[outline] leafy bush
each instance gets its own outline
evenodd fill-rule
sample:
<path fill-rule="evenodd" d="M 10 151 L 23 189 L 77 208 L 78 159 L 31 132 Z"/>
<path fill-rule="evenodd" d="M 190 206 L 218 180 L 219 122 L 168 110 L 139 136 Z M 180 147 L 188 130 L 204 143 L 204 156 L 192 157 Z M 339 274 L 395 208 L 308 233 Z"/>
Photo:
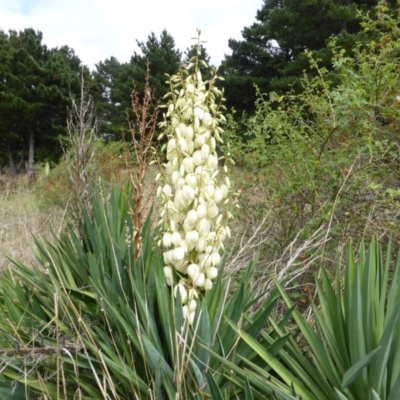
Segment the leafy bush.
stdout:
<path fill-rule="evenodd" d="M 399 180 L 398 166 L 400 106 L 400 83 L 398 72 L 398 59 L 400 52 L 398 17 L 390 15 L 386 3 L 381 3 L 376 10 L 376 17 L 364 17 L 364 29 L 374 31 L 376 39 L 366 45 L 358 44 L 352 54 L 347 54 L 331 39 L 330 46 L 334 54 L 333 63 L 334 73 L 318 67 L 318 61 L 309 54 L 310 61 L 317 73 L 314 78 L 305 75 L 303 81 L 303 91 L 299 93 L 292 92 L 284 95 L 258 93 L 255 115 L 247 119 L 247 134 L 243 137 L 238 137 L 234 120 L 232 128 L 227 127 L 233 152 L 245 160 L 244 167 L 252 177 L 252 181 L 243 185 L 242 201 L 245 212 L 240 215 L 252 224 L 260 223 L 268 211 L 272 209 L 269 220 L 271 239 L 268 243 L 270 258 L 280 257 L 283 249 L 303 230 L 303 238 L 308 237 L 324 224 L 332 239 L 328 256 L 334 258 L 333 251 L 343 246 L 349 237 L 356 241 L 361 231 L 367 235 L 398 231 L 394 219 L 399 213 L 397 188 Z"/>

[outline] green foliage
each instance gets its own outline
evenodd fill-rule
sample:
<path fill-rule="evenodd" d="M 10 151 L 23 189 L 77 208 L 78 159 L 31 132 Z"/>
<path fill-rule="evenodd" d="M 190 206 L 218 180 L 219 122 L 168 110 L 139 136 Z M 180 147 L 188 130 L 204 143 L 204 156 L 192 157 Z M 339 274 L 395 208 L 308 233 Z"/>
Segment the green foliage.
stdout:
<path fill-rule="evenodd" d="M 391 244 L 387 249 L 386 261 L 382 255 L 382 249 L 376 240 L 372 240 L 368 252 L 361 243 L 357 262 L 351 246 L 348 247 L 346 267 L 342 284 L 340 270 L 337 268 L 336 287 L 332 284 L 325 270 L 321 270 L 321 279 L 317 280 L 318 296 L 312 310 L 312 316 L 316 326 L 315 331 L 309 322 L 299 311 L 294 310 L 292 315 L 296 324 L 293 331 L 300 330 L 301 339 L 297 340 L 293 333 L 284 326 L 283 330 L 271 321 L 272 329 L 282 337 L 290 333 L 292 335 L 275 357 L 257 341 L 238 329 L 239 336 L 259 355 L 261 362 L 247 362 L 248 371 L 238 371 L 238 379 L 244 386 L 246 377 L 252 377 L 251 384 L 258 379 L 267 387 L 275 386 L 285 392 L 288 399 L 301 398 L 305 400 L 313 399 L 352 400 L 377 399 L 397 399 L 400 395 L 400 370 L 399 366 L 400 348 L 400 261 L 392 270 L 391 251 Z M 289 309 L 293 309 L 294 305 L 282 286 L 278 283 L 281 298 Z M 226 368 L 231 369 L 230 365 L 225 361 Z M 275 382 L 276 377 L 280 378 L 280 382 Z M 260 391 L 260 384 L 255 387 Z"/>
<path fill-rule="evenodd" d="M 113 57 L 97 64 L 93 77 L 99 88 L 98 107 L 97 105 L 100 131 L 106 138 L 119 139 L 121 135 L 121 131 L 126 124 L 127 113 L 131 119 L 136 120 L 132 109 L 131 93 L 135 86 L 137 93 L 143 94 L 147 73 L 147 62 L 149 62 L 150 80 L 150 85 L 155 91 L 155 99 L 160 99 L 167 93 L 168 88 L 165 84 L 165 74 L 174 75 L 177 71 L 181 61 L 181 53 L 176 48 L 174 38 L 164 29 L 158 38 L 153 32 L 149 35 L 146 42 L 136 41 L 141 53 L 135 52 L 128 63 L 121 63 Z"/>
<path fill-rule="evenodd" d="M 322 0 L 288 1 L 264 0 L 261 8 L 258 10 L 255 23 L 242 29 L 243 40 L 230 40 L 229 45 L 232 50 L 232 54 L 226 57 L 222 65 L 222 70 L 226 76 L 226 90 L 227 104 L 241 110 L 252 111 L 256 95 L 252 85 L 257 85 L 262 92 L 267 92 L 275 91 L 281 95 L 292 89 L 301 90 L 299 83 L 305 69 L 311 74 L 309 61 L 305 52 L 312 51 L 322 67 L 330 68 L 332 53 L 326 43 L 333 34 L 336 38 L 339 44 L 350 54 L 357 40 L 365 41 L 372 33 L 360 34 L 360 21 L 359 10 L 369 10 L 378 3 L 374 0 L 359 0 L 344 2 L 336 0 Z"/>
<path fill-rule="evenodd" d="M 72 49 L 66 46 L 59 48 L 48 49 L 42 42 L 42 33 L 29 28 L 20 32 L 10 31 L 8 35 L 1 31 L 0 38 L 0 156 L 8 161 L 13 169 L 12 157 L 18 155 L 25 159 L 24 155 L 31 151 L 31 161 L 33 161 L 33 142 L 37 150 L 38 160 L 56 161 L 61 155 L 58 136 L 66 133 L 65 124 L 70 95 L 79 93 L 79 73 L 83 74 L 86 81 L 88 77 L 88 69 L 81 70 L 81 62 Z"/>
<path fill-rule="evenodd" d="M 369 234 L 397 229 L 392 218 L 399 212 L 394 190 L 398 187 L 399 176 L 397 165 L 399 144 L 398 137 L 400 111 L 398 98 L 400 91 L 398 64 L 400 49 L 398 39 L 400 33 L 396 17 L 391 17 L 386 6 L 382 4 L 376 9 L 376 17 L 363 19 L 364 31 L 373 30 L 377 39 L 365 45 L 359 42 L 352 57 L 348 57 L 335 39 L 330 42 L 335 73 L 340 81 L 332 83 L 328 69 L 318 67 L 318 62 L 309 54 L 310 63 L 316 71 L 316 77 L 305 75 L 302 80 L 303 89 L 300 94 L 292 93 L 283 96 L 273 93 L 268 96 L 258 92 L 255 115 L 247 120 L 247 132 L 245 138 L 235 137 L 234 129 L 228 127 L 233 154 L 237 153 L 251 170 L 252 178 L 264 196 L 259 199 L 251 193 L 242 197 L 247 217 L 253 209 L 259 221 L 271 206 L 280 225 L 276 248 L 285 248 L 302 229 L 304 237 L 308 237 L 324 224 L 332 238 L 331 249 L 337 248 L 349 237 L 358 238 L 360 231 Z"/>

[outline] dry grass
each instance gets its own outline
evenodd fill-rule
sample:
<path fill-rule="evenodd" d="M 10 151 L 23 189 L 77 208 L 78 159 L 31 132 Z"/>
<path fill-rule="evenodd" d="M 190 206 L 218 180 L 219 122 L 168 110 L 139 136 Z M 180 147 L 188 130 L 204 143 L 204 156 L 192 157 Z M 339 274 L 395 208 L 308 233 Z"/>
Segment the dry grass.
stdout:
<path fill-rule="evenodd" d="M 64 222 L 64 210 L 59 207 L 49 207 L 45 210 L 41 208 L 41 200 L 37 193 L 29 186 L 25 177 L 23 177 L 13 182 L 3 178 L 4 184 L 0 191 L 0 271 L 11 264 L 7 258 L 10 257 L 23 262 L 29 265 L 35 265 L 35 258 L 30 246 L 33 242 L 32 235 L 45 238 L 51 238 L 51 231 L 58 233 L 62 227 Z"/>

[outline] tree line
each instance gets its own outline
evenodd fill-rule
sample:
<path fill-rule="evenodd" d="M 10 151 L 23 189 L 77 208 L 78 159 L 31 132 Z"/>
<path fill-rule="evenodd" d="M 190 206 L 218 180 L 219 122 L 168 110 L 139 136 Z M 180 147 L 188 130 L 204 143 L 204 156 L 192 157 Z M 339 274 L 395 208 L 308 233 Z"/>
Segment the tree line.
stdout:
<path fill-rule="evenodd" d="M 50 49 L 42 42 L 42 33 L 31 28 L 19 32 L 11 30 L 7 33 L 0 30 L 0 168 L 7 167 L 13 176 L 25 168 L 29 176 L 33 176 L 35 161 L 57 162 L 62 153 L 60 138 L 66 134 L 66 120 L 71 97 L 79 98 L 82 78 L 86 88 L 95 101 L 100 135 L 109 140 L 120 139 L 131 109 L 131 93 L 134 86 L 139 93 L 143 92 L 148 60 L 150 72 L 150 83 L 154 88 L 156 98 L 161 98 L 168 89 L 165 74 L 175 74 L 182 60 L 191 59 L 194 49 L 187 49 L 182 53 L 176 46 L 174 38 L 165 30 L 158 36 L 154 33 L 150 34 L 145 42 L 136 41 L 141 52 L 134 52 L 129 61 L 123 63 L 112 57 L 97 63 L 94 71 L 90 71 L 68 45 Z M 232 54 L 226 55 L 220 66 L 220 72 L 225 79 L 224 87 L 227 106 L 240 112 L 253 113 L 257 87 L 263 93 L 275 92 L 279 94 L 301 90 L 300 83 L 304 71 L 312 72 L 306 50 L 312 51 L 320 65 L 329 69 L 332 55 L 326 40 L 334 34 L 337 38 L 337 43 L 350 55 L 356 44 L 370 41 L 374 34 L 367 35 L 360 27 L 361 13 L 373 12 L 377 0 L 263 0 L 254 23 L 242 30 L 242 40 L 230 39 L 229 44 Z M 202 58 L 210 62 L 206 49 L 202 47 Z M 399 5 L 393 0 L 387 3 L 394 9 Z"/>

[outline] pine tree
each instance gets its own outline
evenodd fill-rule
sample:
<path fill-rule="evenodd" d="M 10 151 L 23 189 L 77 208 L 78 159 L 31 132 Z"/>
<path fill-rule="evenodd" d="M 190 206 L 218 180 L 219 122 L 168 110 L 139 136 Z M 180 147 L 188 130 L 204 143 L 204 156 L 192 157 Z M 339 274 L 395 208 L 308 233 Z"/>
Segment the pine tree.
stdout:
<path fill-rule="evenodd" d="M 9 31 L 9 35 L 0 31 L 0 130 L 1 136 L 0 151 L 3 155 L 3 161 L 6 156 L 13 174 L 15 171 L 14 155 L 18 154 L 23 161 L 28 154 L 28 174 L 30 178 L 34 177 L 35 152 L 42 159 L 48 158 L 56 159 L 61 153 L 58 137 L 66 131 L 67 106 L 70 100 L 70 95 L 79 89 L 79 76 L 81 72 L 81 63 L 79 59 L 69 47 L 65 46 L 58 49 L 48 49 L 42 42 L 42 33 L 29 28 L 19 32 Z"/>
<path fill-rule="evenodd" d="M 321 66 L 329 67 L 332 54 L 326 44 L 327 39 L 332 35 L 336 35 L 338 39 L 338 44 L 343 46 L 349 53 L 358 39 L 357 35 L 360 30 L 360 21 L 359 10 L 368 10 L 378 2 L 374 0 L 264 0 L 261 9 L 257 12 L 256 21 L 253 25 L 244 28 L 242 32 L 243 40 L 229 40 L 229 46 L 232 50 L 232 54 L 226 57 L 221 67 L 226 79 L 226 94 L 228 106 L 234 106 L 240 109 L 249 110 L 253 108 L 255 97 L 254 85 L 258 86 L 262 92 L 267 92 L 275 91 L 279 93 L 284 93 L 292 89 L 299 89 L 297 84 L 304 71 L 310 67 L 308 58 L 305 53 L 305 49 L 313 51 L 314 57 L 320 60 Z"/>

